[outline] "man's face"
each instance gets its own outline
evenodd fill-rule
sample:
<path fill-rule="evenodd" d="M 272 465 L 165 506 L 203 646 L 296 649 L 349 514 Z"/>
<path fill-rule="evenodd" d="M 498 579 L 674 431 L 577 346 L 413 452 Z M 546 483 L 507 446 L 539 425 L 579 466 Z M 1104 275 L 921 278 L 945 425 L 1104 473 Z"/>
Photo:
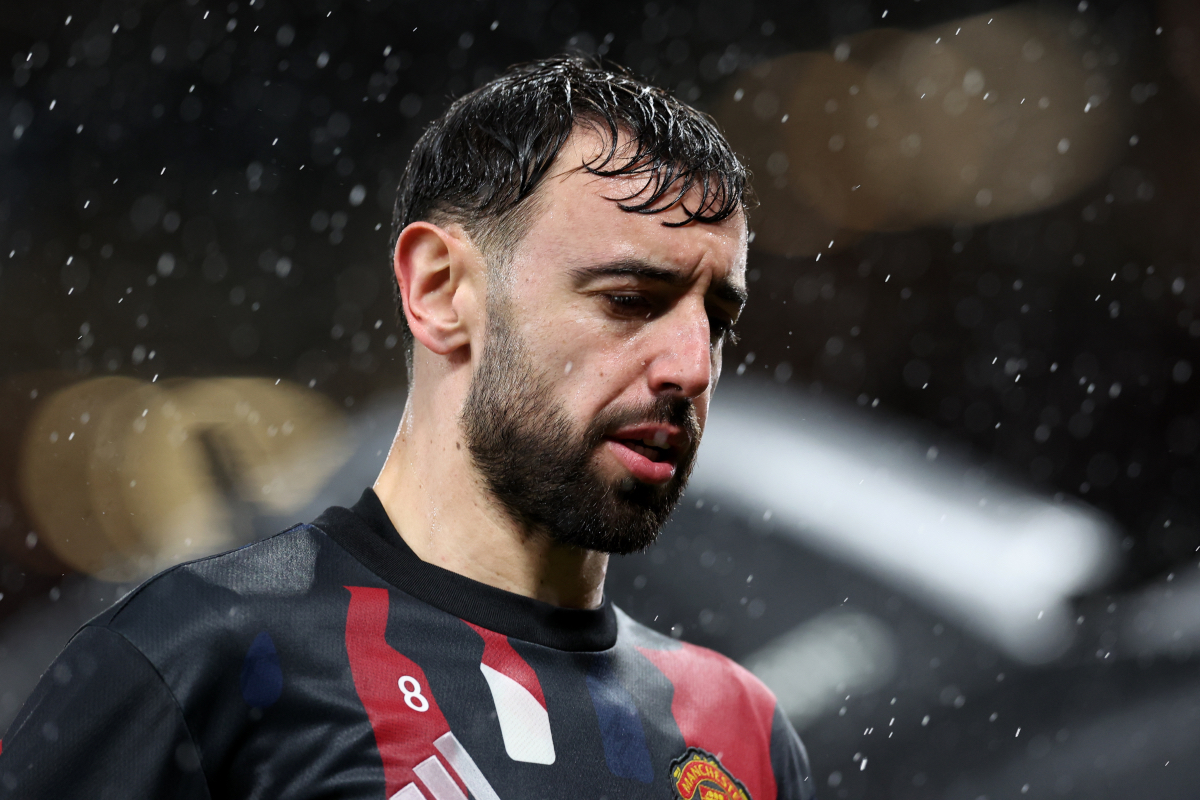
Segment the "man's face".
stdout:
<path fill-rule="evenodd" d="M 521 526 L 565 544 L 623 554 L 649 546 L 680 497 L 692 465 L 720 368 L 723 335 L 739 315 L 745 294 L 746 228 L 741 214 L 717 224 L 662 225 L 685 218 L 679 207 L 649 216 L 625 212 L 611 198 L 624 198 L 640 188 L 645 179 L 599 178 L 576 168 L 599 142 L 576 135 L 558 160 L 560 166 L 541 189 L 540 213 L 514 251 L 509 265 L 489 280 L 487 339 L 481 352 L 472 352 L 474 374 L 462 415 L 465 439 L 487 488 Z"/>

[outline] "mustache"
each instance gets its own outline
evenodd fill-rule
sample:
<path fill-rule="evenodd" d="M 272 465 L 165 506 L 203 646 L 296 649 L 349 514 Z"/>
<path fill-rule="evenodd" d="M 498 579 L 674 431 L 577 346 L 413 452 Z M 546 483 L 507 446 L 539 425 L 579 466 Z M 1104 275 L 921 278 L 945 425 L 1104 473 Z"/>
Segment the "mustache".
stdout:
<path fill-rule="evenodd" d="M 672 425 L 678 427 L 687 433 L 689 441 L 689 450 L 694 449 L 700 441 L 701 430 L 694 402 L 690 399 L 678 397 L 661 397 L 648 403 L 607 409 L 599 414 L 589 426 L 586 438 L 591 447 L 598 446 L 609 432 L 623 427 L 645 423 L 659 423 Z"/>

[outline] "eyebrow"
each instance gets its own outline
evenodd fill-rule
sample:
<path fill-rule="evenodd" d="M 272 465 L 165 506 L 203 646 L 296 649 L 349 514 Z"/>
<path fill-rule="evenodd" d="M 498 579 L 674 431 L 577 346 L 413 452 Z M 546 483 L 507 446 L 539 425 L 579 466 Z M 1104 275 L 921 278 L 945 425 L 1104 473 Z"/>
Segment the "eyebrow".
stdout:
<path fill-rule="evenodd" d="M 625 259 L 617 261 L 573 269 L 570 273 L 578 286 L 600 277 L 627 277 L 661 283 L 674 287 L 685 286 L 689 280 L 681 273 L 636 259 Z M 720 300 L 737 306 L 739 310 L 747 303 L 748 292 L 725 277 L 714 282 L 710 292 Z"/>

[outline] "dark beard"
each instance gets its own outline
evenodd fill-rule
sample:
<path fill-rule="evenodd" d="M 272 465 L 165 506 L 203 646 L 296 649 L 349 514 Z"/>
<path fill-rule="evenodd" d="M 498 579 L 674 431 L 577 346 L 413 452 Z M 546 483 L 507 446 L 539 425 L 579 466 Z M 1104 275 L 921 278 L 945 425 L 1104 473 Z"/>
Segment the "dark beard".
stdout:
<path fill-rule="evenodd" d="M 645 549 L 652 544 L 681 496 L 692 468 L 700 431 L 693 403 L 687 398 L 665 397 L 644 406 L 609 409 L 599 414 L 582 434 L 575 432 L 562 406 L 555 401 L 549 381 L 530 364 L 519 338 L 508 323 L 503 309 L 490 309 L 487 340 L 460 419 L 467 446 L 488 490 L 525 533 L 547 535 L 556 543 L 614 554 L 627 554 Z M 657 422 L 675 425 L 688 432 L 690 444 L 670 481 L 660 485 L 646 484 L 630 476 L 614 482 L 597 475 L 593 460 L 606 434 L 623 426 L 644 422 Z"/>

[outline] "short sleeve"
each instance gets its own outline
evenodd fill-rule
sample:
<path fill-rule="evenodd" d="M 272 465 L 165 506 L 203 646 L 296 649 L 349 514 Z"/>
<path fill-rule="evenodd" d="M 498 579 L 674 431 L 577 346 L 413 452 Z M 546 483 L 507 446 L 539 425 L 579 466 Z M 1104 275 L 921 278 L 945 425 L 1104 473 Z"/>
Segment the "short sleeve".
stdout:
<path fill-rule="evenodd" d="M 44 675 L 0 744 L 0 798 L 79 798 L 124 797 L 207 800 L 209 794 L 200 758 L 176 701 L 149 660 L 124 637 L 106 628 L 88 625 L 77 634 Z"/>
<path fill-rule="evenodd" d="M 776 781 L 777 791 L 777 800 L 812 800 L 815 796 L 815 784 L 804 746 L 791 724 L 777 705 L 773 716 L 771 743 L 771 761 Z"/>

